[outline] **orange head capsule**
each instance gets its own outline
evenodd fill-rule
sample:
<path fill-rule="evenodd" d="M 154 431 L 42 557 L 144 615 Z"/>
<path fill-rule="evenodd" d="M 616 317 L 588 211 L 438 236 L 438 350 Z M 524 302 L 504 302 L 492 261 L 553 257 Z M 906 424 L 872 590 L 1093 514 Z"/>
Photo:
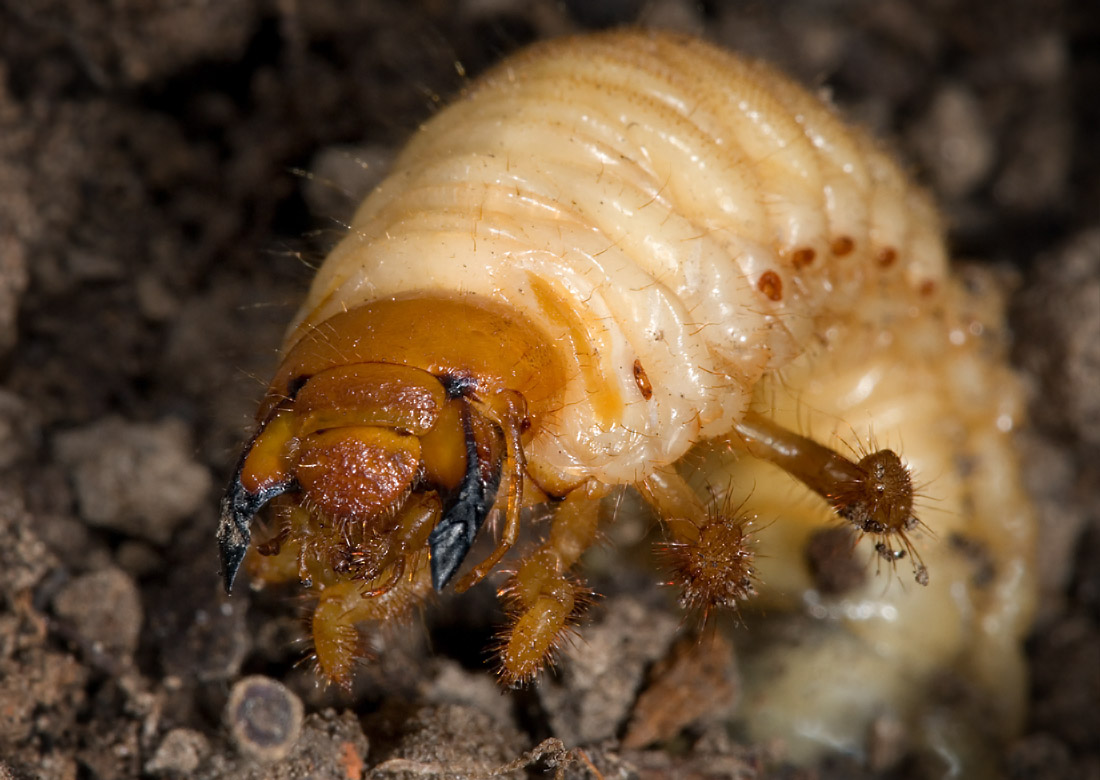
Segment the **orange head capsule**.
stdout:
<path fill-rule="evenodd" d="M 427 527 L 433 585 L 440 590 L 454 575 L 495 500 L 505 454 L 505 433 L 489 419 L 496 399 L 508 384 L 520 384 L 539 403 L 548 399 L 556 362 L 532 328 L 516 328 L 515 320 L 478 303 L 427 299 L 382 302 L 338 315 L 303 337 L 288 355 L 261 408 L 260 429 L 241 458 L 224 503 L 219 536 L 224 582 L 230 589 L 249 545 L 251 521 L 263 505 L 277 496 L 288 493 L 313 517 L 313 537 L 323 527 L 331 543 L 345 548 L 335 557 L 344 559 L 344 568 L 358 568 L 358 579 L 370 580 L 422 548 L 422 527 Z M 403 513 L 425 493 L 439 497 L 439 515 L 409 524 Z M 448 332 L 467 331 L 441 347 L 438 336 L 445 324 Z M 495 333 L 510 329 L 516 334 L 504 348 Z M 530 425 L 525 417 L 503 422 L 518 429 Z M 386 538 L 381 551 L 365 552 L 368 541 L 377 548 L 380 536 Z"/>
<path fill-rule="evenodd" d="M 241 457 L 223 505 L 218 535 L 225 587 L 230 589 L 248 550 L 252 520 L 263 506 L 280 495 L 281 528 L 256 551 L 272 561 L 251 566 L 261 582 L 294 577 L 319 591 L 321 600 L 313 618 L 316 661 L 328 678 L 345 685 L 359 642 L 354 640 L 354 623 L 394 616 L 423 596 L 421 572 L 429 569 L 431 586 L 439 591 L 453 578 L 496 500 L 503 479 L 507 485 L 510 538 L 515 536 L 524 478 L 521 436 L 538 430 L 543 409 L 555 402 L 555 382 L 562 374 L 556 358 L 533 326 L 483 300 L 426 297 L 378 302 L 339 314 L 306 333 L 289 351 L 260 409 L 260 428 Z M 482 578 L 508 547 L 504 546 L 470 575 L 463 588 Z"/>

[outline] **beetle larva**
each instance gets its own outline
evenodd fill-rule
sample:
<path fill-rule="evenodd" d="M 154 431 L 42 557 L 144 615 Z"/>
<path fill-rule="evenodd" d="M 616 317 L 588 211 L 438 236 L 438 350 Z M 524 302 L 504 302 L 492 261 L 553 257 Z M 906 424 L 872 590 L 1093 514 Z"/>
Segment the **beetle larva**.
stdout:
<path fill-rule="evenodd" d="M 249 545 L 251 519 L 275 498 L 276 530 L 248 560 L 258 583 L 298 579 L 318 598 L 311 624 L 318 667 L 328 680 L 346 684 L 359 649 L 357 623 L 391 620 L 453 580 L 485 518 L 496 506 L 504 517 L 498 546 L 456 581 L 462 591 L 491 573 L 516 540 L 523 507 L 551 502 L 554 518 L 543 544 L 521 557 L 503 590 L 512 616 L 499 650 L 501 679 L 511 684 L 536 675 L 586 601 L 587 589 L 570 570 L 596 537 L 599 499 L 613 486 L 634 485 L 659 515 L 687 607 L 735 606 L 758 587 L 742 521 L 683 474 L 689 449 L 710 441 L 708 475 L 764 461 L 752 492 L 762 518 L 771 495 L 789 496 L 796 478 L 816 496 L 816 525 L 838 520 L 869 538 L 882 561 L 910 560 L 918 583 L 935 582 L 946 529 L 969 529 L 967 518 L 933 527 L 939 541 L 921 540 L 910 470 L 890 448 L 845 454 L 842 436 L 816 439 L 776 397 L 814 398 L 823 393 L 818 366 L 845 396 L 835 419 L 877 393 L 884 372 L 906 369 L 893 345 L 904 341 L 928 381 L 891 390 L 921 408 L 951 412 L 934 397 L 971 372 L 997 372 L 995 358 L 970 345 L 952 377 L 928 374 L 943 329 L 961 319 L 958 285 L 948 274 L 942 232 L 930 200 L 873 141 L 839 120 L 828 106 L 771 69 L 690 38 L 658 33 L 618 32 L 538 44 L 497 66 L 418 131 L 320 270 L 285 342 L 282 361 L 258 413 L 259 429 L 242 458 L 226 499 L 219 536 L 226 587 L 231 586 Z M 1000 592 L 1001 634 L 1017 638 L 1028 613 L 1024 570 L 1009 586 L 1026 594 L 1016 607 Z M 868 410 L 877 437 L 909 447 L 906 419 Z M 1012 466 L 1004 429 L 978 421 L 989 456 Z M 954 444 L 939 442 L 919 470 L 936 479 L 951 466 Z M 936 516 L 977 511 L 989 525 L 990 506 L 964 508 L 960 499 Z M 898 588 L 918 613 L 925 588 Z M 765 591 L 784 581 L 775 564 L 758 588 Z M 777 512 L 764 536 L 781 532 L 787 519 Z M 924 341 L 893 337 L 912 328 Z"/>

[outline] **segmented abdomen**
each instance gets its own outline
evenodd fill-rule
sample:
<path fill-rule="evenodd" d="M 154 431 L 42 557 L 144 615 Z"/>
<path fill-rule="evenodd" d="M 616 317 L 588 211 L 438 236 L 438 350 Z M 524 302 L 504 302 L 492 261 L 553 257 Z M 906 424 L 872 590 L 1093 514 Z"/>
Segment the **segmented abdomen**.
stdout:
<path fill-rule="evenodd" d="M 700 439 L 725 433 L 747 407 L 757 380 L 808 349 L 823 318 L 857 316 L 863 300 L 898 284 L 919 288 L 939 281 L 947 273 L 942 237 L 930 202 L 868 138 L 840 122 L 829 108 L 773 70 L 687 38 L 626 32 L 539 44 L 486 76 L 471 92 L 427 123 L 397 161 L 387 181 L 359 208 L 347 236 L 325 262 L 288 341 L 340 311 L 376 299 L 440 291 L 487 296 L 519 309 L 558 344 L 571 372 L 561 407 L 543 413 L 540 433 L 527 446 L 528 464 L 567 483 L 591 475 L 606 483 L 635 481 L 656 467 L 676 461 Z"/>

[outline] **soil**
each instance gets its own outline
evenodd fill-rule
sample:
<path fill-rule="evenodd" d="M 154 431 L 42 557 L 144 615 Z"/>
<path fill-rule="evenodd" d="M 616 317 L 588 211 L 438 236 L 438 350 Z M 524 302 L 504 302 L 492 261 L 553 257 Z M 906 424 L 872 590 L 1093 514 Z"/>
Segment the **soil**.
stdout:
<path fill-rule="evenodd" d="M 843 111 L 893 144 L 945 207 L 955 255 L 995 265 L 1013 280 L 1014 357 L 1031 390 L 1032 426 L 1021 436 L 1028 482 L 1040 510 L 1042 605 L 1028 648 L 1034 686 L 1027 734 L 1005 748 L 1002 772 L 1012 778 L 1100 778 L 1100 214 L 1100 53 L 1100 6 L 1069 0 L 843 0 L 815 2 L 422 0 L 116 0 L 0 0 L 0 717 L 0 778 L 383 778 L 440 776 L 799 777 L 922 776 L 905 761 L 883 774 L 839 756 L 810 771 L 786 767 L 774 746 L 737 744 L 716 721 L 703 720 L 657 750 L 636 736 L 668 716 L 634 699 L 646 676 L 666 663 L 670 679 L 710 679 L 706 694 L 737 681 L 717 659 L 669 657 L 679 619 L 644 568 L 625 562 L 597 585 L 607 595 L 594 645 L 622 658 L 610 683 L 573 672 L 538 689 L 499 695 L 481 655 L 497 615 L 491 588 L 436 600 L 413 628 L 380 636 L 352 694 L 320 689 L 299 661 L 299 616 L 280 593 L 221 593 L 214 541 L 218 502 L 273 364 L 276 347 L 317 262 L 342 232 L 342 220 L 411 130 L 484 67 L 536 38 L 631 22 L 687 30 L 776 63 L 808 84 L 825 84 Z"/>

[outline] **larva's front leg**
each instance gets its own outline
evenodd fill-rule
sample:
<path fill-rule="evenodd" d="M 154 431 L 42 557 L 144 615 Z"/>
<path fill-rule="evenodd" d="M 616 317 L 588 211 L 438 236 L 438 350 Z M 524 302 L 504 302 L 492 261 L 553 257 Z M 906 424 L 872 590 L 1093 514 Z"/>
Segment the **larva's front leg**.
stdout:
<path fill-rule="evenodd" d="M 346 688 L 350 686 L 354 664 L 367 656 L 360 628 L 361 624 L 389 625 L 405 616 L 431 592 L 432 586 L 427 556 L 417 552 L 410 562 L 401 561 L 399 577 L 393 579 L 389 570 L 370 582 L 354 579 L 334 583 L 322 590 L 310 621 L 314 649 L 312 656 L 323 678 Z"/>
<path fill-rule="evenodd" d="M 526 402 L 521 393 L 511 390 L 500 391 L 488 401 L 478 404 L 481 413 L 502 432 L 505 441 L 507 470 L 505 476 L 507 483 L 504 527 L 499 541 L 492 553 L 469 572 L 456 584 L 456 590 L 462 592 L 481 581 L 494 568 L 513 545 L 518 537 L 520 525 L 520 512 L 523 505 L 523 484 L 526 468 L 526 461 L 521 440 L 522 433 L 530 425 L 526 409 Z"/>
<path fill-rule="evenodd" d="M 573 625 L 591 598 L 591 593 L 578 578 L 570 574 L 571 568 L 596 539 L 600 500 L 606 492 L 606 487 L 594 481 L 589 481 L 572 491 L 556 506 L 549 535 L 546 542 L 524 559 L 500 593 L 510 614 L 510 623 L 501 634 L 498 652 L 500 677 L 506 684 L 513 685 L 531 680 L 553 656 L 563 633 Z"/>

